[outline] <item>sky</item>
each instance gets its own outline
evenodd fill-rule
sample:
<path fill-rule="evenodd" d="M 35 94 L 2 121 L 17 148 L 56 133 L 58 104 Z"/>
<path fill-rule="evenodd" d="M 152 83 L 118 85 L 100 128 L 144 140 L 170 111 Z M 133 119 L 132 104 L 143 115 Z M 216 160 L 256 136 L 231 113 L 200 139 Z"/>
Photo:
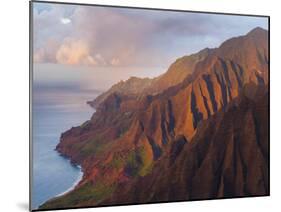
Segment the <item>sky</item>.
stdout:
<path fill-rule="evenodd" d="M 34 62 L 37 64 L 56 64 L 74 66 L 103 67 L 110 67 L 114 72 L 114 67 L 166 67 L 173 62 L 176 58 L 196 52 L 207 47 L 211 48 L 217 47 L 224 41 L 229 38 L 245 34 L 256 27 L 268 28 L 266 18 L 258 17 L 209 14 L 151 10 L 85 6 L 62 4 L 54 4 L 37 2 L 33 4 L 33 22 L 34 38 L 33 42 L 34 50 Z"/>

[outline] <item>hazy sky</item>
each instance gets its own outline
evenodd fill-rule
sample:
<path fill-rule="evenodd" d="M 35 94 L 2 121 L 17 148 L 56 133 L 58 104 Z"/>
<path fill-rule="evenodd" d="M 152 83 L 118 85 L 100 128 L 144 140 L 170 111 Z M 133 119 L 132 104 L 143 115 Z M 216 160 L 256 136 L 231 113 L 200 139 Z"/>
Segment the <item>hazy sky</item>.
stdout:
<path fill-rule="evenodd" d="M 133 9 L 111 8 L 58 4 L 34 3 L 34 59 L 35 63 L 49 63 L 69 65 L 83 65 L 97 67 L 114 67 L 118 66 L 123 67 L 127 66 L 142 67 L 165 67 L 179 57 L 185 55 L 196 52 L 206 47 L 217 47 L 225 40 L 231 37 L 245 34 L 252 29 L 258 26 L 267 29 L 267 19 L 254 17 L 240 16 L 231 16 L 208 14 L 173 12 Z"/>

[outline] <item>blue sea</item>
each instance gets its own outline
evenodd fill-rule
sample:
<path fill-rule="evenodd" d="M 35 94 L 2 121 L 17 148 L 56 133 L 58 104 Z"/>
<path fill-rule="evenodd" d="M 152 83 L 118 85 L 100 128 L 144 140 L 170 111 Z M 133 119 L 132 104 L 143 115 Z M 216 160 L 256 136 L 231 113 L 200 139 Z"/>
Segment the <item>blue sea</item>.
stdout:
<path fill-rule="evenodd" d="M 61 194 L 72 189 L 81 178 L 82 174 L 80 168 L 71 164 L 69 160 L 61 156 L 54 150 L 59 141 L 60 134 L 74 126 L 78 126 L 90 119 L 92 115 L 95 111 L 85 103 L 89 100 L 92 100 L 103 91 L 107 90 L 114 84 L 121 80 L 125 80 L 132 76 L 143 77 L 155 77 L 162 73 L 167 69 L 159 67 L 93 67 L 72 65 L 54 64 L 48 63 L 44 64 L 38 63 L 33 64 L 33 101 L 32 105 L 33 127 L 33 145 L 32 204 L 32 208 L 35 209 L 49 199 Z"/>
<path fill-rule="evenodd" d="M 33 95 L 33 149 L 33 166 L 32 201 L 32 209 L 37 209 L 41 204 L 50 199 L 72 189 L 79 181 L 82 177 L 82 173 L 80 167 L 71 164 L 69 160 L 63 157 L 57 152 L 54 150 L 59 141 L 61 133 L 71 128 L 71 127 L 80 125 L 91 117 L 95 111 L 85 103 L 87 101 L 93 99 L 97 96 L 98 92 L 86 91 L 81 91 L 77 89 L 61 87 L 35 87 Z"/>

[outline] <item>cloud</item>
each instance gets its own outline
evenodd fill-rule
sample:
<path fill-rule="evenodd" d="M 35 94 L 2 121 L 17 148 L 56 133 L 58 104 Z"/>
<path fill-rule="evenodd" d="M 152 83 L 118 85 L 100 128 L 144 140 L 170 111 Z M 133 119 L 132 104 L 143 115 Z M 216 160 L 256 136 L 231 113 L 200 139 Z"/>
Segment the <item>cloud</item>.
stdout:
<path fill-rule="evenodd" d="M 90 54 L 88 46 L 84 41 L 80 40 L 78 40 L 66 39 L 56 52 L 56 61 L 61 64 L 78 65 L 78 64 L 87 65 L 97 65 L 97 62 Z"/>
<path fill-rule="evenodd" d="M 40 47 L 35 47 L 34 54 L 34 62 L 39 63 L 56 63 L 56 55 L 53 53 L 56 52 L 60 45 L 60 44 L 56 39 L 50 38 L 47 41 L 46 39 L 45 45 Z"/>
<path fill-rule="evenodd" d="M 71 20 L 68 18 L 61 18 L 60 20 L 62 24 L 67 24 L 71 23 Z"/>
<path fill-rule="evenodd" d="M 228 16 L 193 13 L 187 13 L 117 8 L 110 8 L 53 4 L 49 4 L 44 7 L 40 6 L 40 12 L 35 7 L 34 18 L 34 61 L 40 63 L 56 63 L 78 65 L 105 66 L 156 66 L 170 64 L 175 58 L 198 51 L 206 47 L 214 47 L 219 45 L 223 41 L 228 38 L 246 33 L 256 26 L 267 27 L 267 19 L 242 16 Z M 45 3 L 33 3 L 36 4 L 47 4 Z M 49 8 L 44 10 L 41 8 Z"/>
<path fill-rule="evenodd" d="M 110 62 L 111 65 L 116 66 L 120 65 L 120 60 L 116 58 L 112 58 L 112 60 Z"/>

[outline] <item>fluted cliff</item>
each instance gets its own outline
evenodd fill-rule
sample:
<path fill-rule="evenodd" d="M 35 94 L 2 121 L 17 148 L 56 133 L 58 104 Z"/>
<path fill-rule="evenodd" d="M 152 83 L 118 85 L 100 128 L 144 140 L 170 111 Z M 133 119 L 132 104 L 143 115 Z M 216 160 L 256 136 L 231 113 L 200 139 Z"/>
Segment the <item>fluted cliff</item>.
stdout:
<path fill-rule="evenodd" d="M 160 201 L 183 200 L 269 195 L 268 174 L 268 36 L 267 31 L 260 28 L 256 28 L 244 36 L 237 37 L 226 41 L 219 47 L 215 49 L 205 49 L 194 55 L 182 57 L 172 64 L 166 73 L 154 79 L 143 79 L 133 78 L 115 85 L 108 91 L 89 103 L 98 109 L 89 121 L 78 127 L 73 128 L 62 134 L 57 150 L 68 157 L 74 162 L 82 165 L 84 177 L 74 190 L 60 197 L 50 200 L 40 208 L 56 208 L 116 204 L 141 203 Z"/>

